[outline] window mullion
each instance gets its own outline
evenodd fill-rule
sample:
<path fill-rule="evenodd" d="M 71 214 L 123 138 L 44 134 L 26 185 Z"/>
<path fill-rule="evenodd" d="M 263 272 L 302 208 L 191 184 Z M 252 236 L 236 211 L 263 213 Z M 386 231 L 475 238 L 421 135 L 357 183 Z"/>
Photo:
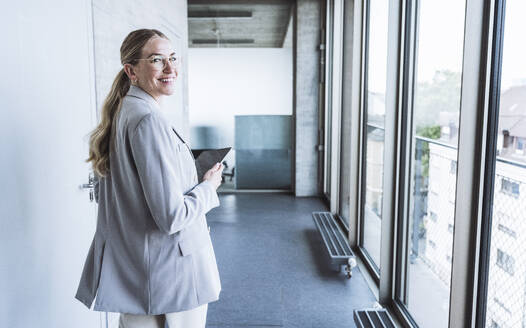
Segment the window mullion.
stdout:
<path fill-rule="evenodd" d="M 478 280 L 479 282 L 478 268 L 480 256 L 480 237 L 482 217 L 483 188 L 485 164 L 487 123 L 490 91 L 489 84 L 489 70 L 490 52 L 492 40 L 490 32 L 493 25 L 493 6 L 489 4 L 495 1 L 484 1 L 466 0 L 465 31 L 461 93 L 461 99 L 456 190 L 455 222 L 453 241 L 449 327 L 475 327 L 475 320 Z"/>

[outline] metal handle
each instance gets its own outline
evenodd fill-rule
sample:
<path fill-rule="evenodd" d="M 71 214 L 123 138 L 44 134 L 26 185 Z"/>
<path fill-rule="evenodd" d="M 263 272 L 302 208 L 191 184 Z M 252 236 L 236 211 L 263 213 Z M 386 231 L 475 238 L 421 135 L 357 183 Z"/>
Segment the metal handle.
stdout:
<path fill-rule="evenodd" d="M 81 189 L 93 189 L 94 187 L 94 182 L 95 182 L 94 178 L 94 174 L 91 172 L 90 171 L 88 178 L 88 182 L 87 184 L 83 184 L 78 187 Z"/>
<path fill-rule="evenodd" d="M 90 189 L 94 188 L 94 184 L 90 183 L 86 184 L 82 184 L 80 187 L 80 189 Z"/>
<path fill-rule="evenodd" d="M 88 178 L 88 183 L 84 184 L 82 184 L 78 187 L 81 189 L 88 189 L 89 191 L 89 196 L 90 202 L 93 202 L 94 200 L 94 186 L 95 188 L 94 179 L 94 174 L 91 172 L 90 171 Z"/>

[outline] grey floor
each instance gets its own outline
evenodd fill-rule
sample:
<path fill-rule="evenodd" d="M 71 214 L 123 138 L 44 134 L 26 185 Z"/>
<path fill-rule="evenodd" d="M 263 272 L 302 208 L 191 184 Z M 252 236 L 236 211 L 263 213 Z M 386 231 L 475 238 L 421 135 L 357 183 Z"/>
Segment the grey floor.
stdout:
<path fill-rule="evenodd" d="M 312 211 L 327 210 L 319 198 L 298 198 L 285 194 L 225 194 L 220 196 L 221 206 L 214 209 L 207 215 L 221 278 L 222 288 L 220 300 L 209 304 L 207 327 L 355 327 L 352 316 L 353 309 L 372 307 L 375 299 L 358 268 L 354 269 L 353 277 L 349 281 L 343 274 L 331 269 L 326 252 L 323 248 L 322 240 L 314 225 L 311 215 Z"/>

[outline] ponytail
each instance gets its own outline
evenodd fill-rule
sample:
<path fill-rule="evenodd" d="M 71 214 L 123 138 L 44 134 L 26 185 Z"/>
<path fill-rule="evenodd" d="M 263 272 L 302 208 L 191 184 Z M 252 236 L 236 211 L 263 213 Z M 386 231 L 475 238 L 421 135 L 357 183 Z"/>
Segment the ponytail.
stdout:
<path fill-rule="evenodd" d="M 85 161 L 91 162 L 94 172 L 98 175 L 102 177 L 107 175 L 109 171 L 109 158 L 110 146 L 114 140 L 115 132 L 115 119 L 120 111 L 122 100 L 130 88 L 130 81 L 122 68 L 114 80 L 111 90 L 103 104 L 101 115 L 101 121 L 98 126 L 94 129 L 90 136 L 89 146 L 89 158 Z"/>

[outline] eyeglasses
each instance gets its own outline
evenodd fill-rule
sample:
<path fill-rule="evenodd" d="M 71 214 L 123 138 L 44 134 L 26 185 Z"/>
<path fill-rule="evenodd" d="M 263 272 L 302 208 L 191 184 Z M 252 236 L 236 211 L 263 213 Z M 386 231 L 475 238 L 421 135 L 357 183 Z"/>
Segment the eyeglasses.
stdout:
<path fill-rule="evenodd" d="M 148 64 L 155 70 L 159 71 L 163 70 L 166 66 L 166 63 L 169 63 L 171 67 L 176 69 L 180 67 L 181 61 L 181 57 L 175 56 L 171 56 L 167 58 L 165 56 L 161 55 L 154 55 L 148 58 L 136 59 L 139 60 L 144 60 L 148 61 Z"/>

